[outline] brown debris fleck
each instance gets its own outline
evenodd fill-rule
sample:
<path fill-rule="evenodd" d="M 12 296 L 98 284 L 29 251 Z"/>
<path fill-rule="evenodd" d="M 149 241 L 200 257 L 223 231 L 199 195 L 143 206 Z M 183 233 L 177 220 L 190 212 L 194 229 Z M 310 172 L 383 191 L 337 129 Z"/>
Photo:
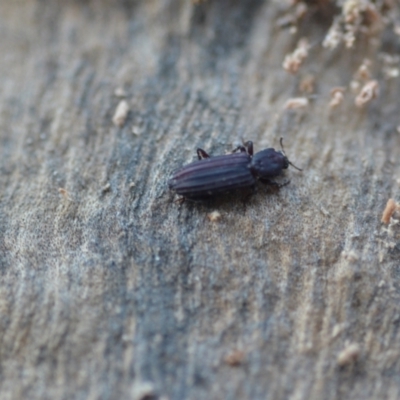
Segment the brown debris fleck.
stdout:
<path fill-rule="evenodd" d="M 315 77 L 312 75 L 306 75 L 306 76 L 302 78 L 299 85 L 299 89 L 302 93 L 306 93 L 310 94 L 314 92 L 315 90 Z"/>
<path fill-rule="evenodd" d="M 242 364 L 244 360 L 245 356 L 245 354 L 243 351 L 239 350 L 235 350 L 233 351 L 225 357 L 225 363 L 231 366 L 238 366 Z"/>
<path fill-rule="evenodd" d="M 399 209 L 400 207 L 394 200 L 395 199 L 390 198 L 387 202 L 387 203 L 382 215 L 381 222 L 385 224 L 389 224 L 391 218 L 396 209 Z"/>
<path fill-rule="evenodd" d="M 63 188 L 59 188 L 58 190 L 60 194 L 64 196 L 68 195 L 68 191 L 67 190 Z"/>
<path fill-rule="evenodd" d="M 69 191 L 64 188 L 60 188 L 62 187 L 58 188 L 58 191 L 63 198 L 69 201 L 73 201 L 69 192 Z"/>

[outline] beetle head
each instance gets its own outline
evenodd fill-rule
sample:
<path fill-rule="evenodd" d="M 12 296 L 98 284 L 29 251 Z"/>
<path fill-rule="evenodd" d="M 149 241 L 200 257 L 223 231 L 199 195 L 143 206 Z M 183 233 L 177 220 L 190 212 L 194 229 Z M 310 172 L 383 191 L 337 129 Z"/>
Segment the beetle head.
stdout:
<path fill-rule="evenodd" d="M 280 175 L 283 169 L 287 169 L 289 165 L 289 160 L 283 153 L 272 148 L 270 148 L 259 152 L 254 155 L 251 162 L 253 174 L 260 178 L 266 179 Z"/>
<path fill-rule="evenodd" d="M 293 166 L 296 170 L 303 171 L 288 160 L 283 147 L 283 140 L 281 137 L 280 142 L 282 151 L 276 151 L 275 149 L 271 148 L 261 151 L 255 154 L 252 159 L 251 166 L 252 173 L 259 178 L 263 179 L 268 179 L 276 176 L 281 174 L 283 169 L 287 169 L 289 165 Z"/>

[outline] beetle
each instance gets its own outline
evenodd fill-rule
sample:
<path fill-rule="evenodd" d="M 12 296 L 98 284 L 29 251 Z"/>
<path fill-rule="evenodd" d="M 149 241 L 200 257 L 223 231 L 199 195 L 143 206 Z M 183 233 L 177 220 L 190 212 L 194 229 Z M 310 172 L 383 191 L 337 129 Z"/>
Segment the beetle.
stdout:
<path fill-rule="evenodd" d="M 197 149 L 198 160 L 187 165 L 176 171 L 168 183 L 170 189 L 180 195 L 185 199 L 199 201 L 213 198 L 228 192 L 250 189 L 254 189 L 257 180 L 261 181 L 262 183 L 272 185 L 279 188 L 289 183 L 290 181 L 279 184 L 271 179 L 278 176 L 290 165 L 298 170 L 303 171 L 290 162 L 285 153 L 283 146 L 283 140 L 281 137 L 280 141 L 281 147 L 281 151 L 277 151 L 271 147 L 253 154 L 253 142 L 249 141 L 239 146 L 230 154 L 211 157 L 207 152 L 200 148 Z"/>

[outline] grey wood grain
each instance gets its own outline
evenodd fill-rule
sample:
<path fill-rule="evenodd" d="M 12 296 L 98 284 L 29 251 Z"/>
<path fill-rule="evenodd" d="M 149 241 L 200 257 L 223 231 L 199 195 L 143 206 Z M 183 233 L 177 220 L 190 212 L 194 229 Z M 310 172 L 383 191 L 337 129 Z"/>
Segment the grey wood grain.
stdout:
<path fill-rule="evenodd" d="M 310 18 L 295 36 L 275 26 L 280 12 L 275 2 L 217 0 L 195 5 L 188 1 L 1 1 L 0 6 L 0 263 L 0 399 L 141 399 L 155 397 L 174 399 L 398 399 L 400 390 L 400 342 L 399 229 L 383 229 L 380 218 L 388 197 L 399 198 L 399 79 L 385 80 L 377 67 L 373 72 L 380 83 L 380 97 L 360 111 L 354 105 L 354 96 L 348 93 L 338 110 L 328 110 L 329 92 L 333 86 L 347 85 L 365 56 L 375 59 L 384 48 L 377 44 L 362 44 L 354 50 L 329 51 L 320 49 L 326 23 Z M 253 140 L 257 149 L 278 146 L 282 135 L 289 158 L 305 172 L 287 171 L 292 183 L 277 192 L 261 186 L 250 199 L 231 198 L 207 204 L 176 204 L 165 183 L 173 170 L 195 158 L 195 148 L 202 147 L 213 154 L 222 154 L 242 139 Z M 282 70 L 283 56 L 293 50 L 301 34 L 316 44 L 297 78 Z M 284 111 L 284 103 L 298 94 L 299 80 L 309 72 L 316 77 L 316 96 L 305 111 Z M 120 99 L 114 94 L 117 88 L 123 88 L 131 111 L 121 129 L 111 121 Z M 222 220 L 212 223 L 206 215 L 218 209 Z M 388 36 L 382 46 L 398 47 L 398 39 Z M 357 350 L 346 357 L 346 348 Z"/>

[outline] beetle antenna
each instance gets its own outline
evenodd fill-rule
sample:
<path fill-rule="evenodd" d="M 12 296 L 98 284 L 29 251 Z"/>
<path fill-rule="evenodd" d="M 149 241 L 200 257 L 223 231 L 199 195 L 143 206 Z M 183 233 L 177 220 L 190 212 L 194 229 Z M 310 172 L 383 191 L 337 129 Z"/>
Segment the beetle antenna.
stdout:
<path fill-rule="evenodd" d="M 300 171 L 304 171 L 303 170 L 296 166 L 291 162 L 288 160 L 289 164 L 296 169 Z"/>
<path fill-rule="evenodd" d="M 287 159 L 287 157 L 284 149 L 283 142 L 283 138 L 281 137 L 280 139 L 280 143 L 282 151 L 282 152 Z M 300 171 L 301 171 L 303 170 L 299 168 L 293 164 L 293 163 L 288 160 L 288 162 L 291 166 Z"/>
<path fill-rule="evenodd" d="M 283 139 L 281 136 L 280 141 L 280 143 L 282 151 L 282 152 L 286 157 L 286 155 L 283 144 Z"/>

